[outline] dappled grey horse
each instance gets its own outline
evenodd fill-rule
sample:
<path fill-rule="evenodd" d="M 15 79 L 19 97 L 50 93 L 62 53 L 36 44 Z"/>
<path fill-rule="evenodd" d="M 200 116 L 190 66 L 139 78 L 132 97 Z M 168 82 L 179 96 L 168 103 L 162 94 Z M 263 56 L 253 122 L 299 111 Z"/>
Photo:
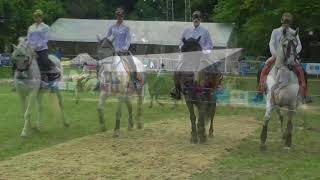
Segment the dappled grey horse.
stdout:
<path fill-rule="evenodd" d="M 22 111 L 24 114 L 24 119 L 25 121 L 21 136 L 27 136 L 31 125 L 31 107 L 36 104 L 37 110 L 37 123 L 36 130 L 40 130 L 40 124 L 42 117 L 41 91 L 41 80 L 40 71 L 36 60 L 37 56 L 33 49 L 27 46 L 24 38 L 19 38 L 20 42 L 18 46 L 14 46 L 14 50 L 12 54 L 12 58 L 15 69 L 14 81 L 15 81 L 16 90 L 21 100 L 22 107 Z M 61 111 L 61 115 L 62 121 L 65 127 L 69 125 L 65 118 L 62 100 L 62 96 L 59 91 L 56 85 L 60 79 L 59 78 L 54 81 L 48 83 L 52 90 L 57 96 L 59 102 L 59 106 Z M 57 72 L 62 73 L 62 67 L 58 58 L 50 55 L 49 58 L 53 63 L 55 67 L 53 71 Z M 59 76 L 62 77 L 62 74 Z"/>
<path fill-rule="evenodd" d="M 280 119 L 281 125 L 281 131 L 283 128 L 283 117 L 280 111 L 280 107 L 288 107 L 288 120 L 287 127 L 283 135 L 283 139 L 285 140 L 285 149 L 290 149 L 292 142 L 292 136 L 293 124 L 292 120 L 297 108 L 299 101 L 299 86 L 298 79 L 295 72 L 289 70 L 293 65 L 297 59 L 297 51 L 296 53 L 298 31 L 290 31 L 284 29 L 277 51 L 277 56 L 276 65 L 272 68 L 267 77 L 266 85 L 267 89 L 266 110 L 264 118 L 264 123 L 263 128 L 261 134 L 261 148 L 263 151 L 266 147 L 266 144 L 268 125 L 271 115 L 273 109 L 276 109 Z M 274 88 L 275 85 L 279 86 L 278 88 Z M 276 74 L 278 75 L 276 78 Z"/>
<path fill-rule="evenodd" d="M 216 101 L 215 90 L 217 83 L 222 79 L 222 75 L 218 69 L 217 64 L 208 62 L 209 59 L 202 53 L 202 49 L 199 43 L 201 36 L 197 39 L 190 38 L 189 40 L 183 39 L 184 44 L 181 49 L 183 53 L 181 62 L 181 66 L 177 69 L 174 75 L 174 79 L 176 87 L 176 91 L 171 93 L 172 97 L 176 99 L 180 99 L 181 93 L 184 95 L 187 106 L 190 114 L 191 126 L 191 143 L 198 143 L 199 139 L 201 144 L 207 141 L 207 137 L 205 127 L 207 121 L 210 120 L 210 124 L 209 135 L 213 137 L 213 120 L 216 110 Z M 196 107 L 198 111 L 198 117 L 195 115 L 195 111 L 194 107 Z M 198 119 L 197 126 L 196 121 L 197 117 Z M 203 68 L 200 67 L 204 64 Z"/>
<path fill-rule="evenodd" d="M 128 129 L 131 130 L 134 125 L 132 114 L 132 104 L 131 99 L 133 95 L 137 96 L 137 114 L 136 118 L 137 126 L 139 129 L 143 128 L 142 110 L 143 110 L 144 87 L 144 83 L 145 77 L 144 78 L 145 69 L 143 63 L 139 60 L 133 56 L 134 63 L 136 64 L 138 76 L 140 76 L 141 81 L 138 82 L 135 88 L 130 78 L 130 72 L 128 71 L 128 67 L 124 62 L 122 58 L 125 58 L 117 55 L 111 41 L 108 40 L 108 38 L 100 39 L 98 38 L 99 42 L 98 53 L 99 62 L 98 60 L 98 77 L 100 84 L 100 93 L 98 109 L 99 119 L 101 130 L 104 131 L 106 130 L 105 124 L 104 113 L 104 108 L 107 97 L 114 96 L 118 97 L 118 104 L 116 114 L 116 123 L 114 131 L 114 138 L 119 136 L 121 113 L 122 115 L 122 107 L 125 102 L 128 110 L 129 117 L 128 118 Z"/>

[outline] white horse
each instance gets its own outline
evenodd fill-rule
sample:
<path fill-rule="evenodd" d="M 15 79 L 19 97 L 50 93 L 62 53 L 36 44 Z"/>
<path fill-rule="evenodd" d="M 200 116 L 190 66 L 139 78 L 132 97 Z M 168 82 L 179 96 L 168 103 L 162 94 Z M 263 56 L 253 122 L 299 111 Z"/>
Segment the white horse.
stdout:
<path fill-rule="evenodd" d="M 13 45 L 14 49 L 12 56 L 13 64 L 15 67 L 15 73 L 14 78 L 15 82 L 16 90 L 22 102 L 22 112 L 24 112 L 24 121 L 25 121 L 23 129 L 21 133 L 22 138 L 29 135 L 28 130 L 30 129 L 31 123 L 30 116 L 31 118 L 31 107 L 36 104 L 37 110 L 37 123 L 36 130 L 40 130 L 40 124 L 42 108 L 41 101 L 41 94 L 40 90 L 41 86 L 41 77 L 39 68 L 36 60 L 37 56 L 33 49 L 26 45 L 24 38 L 19 38 L 19 45 Z M 52 71 L 56 73 L 60 73 L 60 77 L 54 81 L 50 82 L 48 86 L 51 87 L 51 91 L 56 93 L 58 100 L 64 126 L 67 127 L 69 125 L 65 119 L 64 114 L 62 100 L 62 96 L 59 91 L 56 85 L 62 77 L 62 67 L 60 63 L 59 59 L 54 56 L 49 55 L 49 59 L 54 63 L 55 67 Z"/>
<path fill-rule="evenodd" d="M 139 81 L 135 88 L 131 81 L 127 66 L 121 58 L 114 53 L 114 48 L 111 41 L 106 38 L 102 39 L 104 40 L 99 40 L 98 55 L 100 60 L 98 65 L 99 69 L 98 76 L 100 84 L 100 96 L 99 100 L 98 111 L 101 129 L 102 131 L 106 131 L 104 116 L 104 108 L 106 99 L 111 96 L 117 96 L 119 100 L 116 115 L 116 123 L 114 131 L 114 137 L 119 137 L 120 122 L 122 111 L 122 107 L 123 103 L 126 103 L 128 111 L 129 116 L 128 121 L 128 128 L 130 131 L 133 127 L 132 110 L 131 95 L 136 95 L 138 100 L 137 105 L 137 116 L 136 118 L 137 126 L 139 129 L 143 128 L 142 112 L 143 106 L 144 90 L 145 72 L 145 68 L 142 62 L 135 57 L 133 57 L 134 62 L 136 66 L 138 75 L 142 81 Z"/>
<path fill-rule="evenodd" d="M 284 29 L 277 52 L 277 56 L 276 65 L 272 68 L 267 77 L 266 84 L 267 89 L 266 110 L 264 117 L 264 123 L 260 138 L 261 140 L 261 150 L 266 150 L 266 144 L 268 124 L 271 117 L 272 110 L 276 109 L 280 119 L 281 125 L 281 132 L 283 127 L 283 117 L 280 111 L 280 107 L 288 107 L 288 121 L 286 130 L 282 137 L 285 141 L 285 149 L 290 149 L 292 142 L 292 134 L 293 124 L 292 120 L 297 108 L 299 101 L 299 85 L 297 76 L 294 72 L 289 70 L 288 66 L 289 67 L 293 65 L 297 59 L 297 51 L 296 53 L 298 29 L 295 31 L 291 30 L 286 30 Z M 279 85 L 284 78 L 287 82 L 276 89 L 272 87 Z M 281 67 L 281 70 L 276 68 Z"/>

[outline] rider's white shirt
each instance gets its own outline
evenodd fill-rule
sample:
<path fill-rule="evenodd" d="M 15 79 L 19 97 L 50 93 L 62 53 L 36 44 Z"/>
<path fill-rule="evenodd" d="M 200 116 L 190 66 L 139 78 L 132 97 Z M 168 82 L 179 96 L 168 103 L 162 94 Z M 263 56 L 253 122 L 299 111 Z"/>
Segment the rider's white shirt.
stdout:
<path fill-rule="evenodd" d="M 281 27 L 274 29 L 272 32 L 269 44 L 270 54 L 271 52 L 272 56 L 276 57 L 277 55 L 277 49 L 279 45 L 281 37 L 282 37 L 283 32 L 283 28 L 281 25 Z M 296 49 L 298 54 L 299 52 L 300 54 L 300 52 L 302 48 L 300 40 L 299 35 L 297 36 L 298 44 Z M 296 32 L 293 29 L 289 28 L 290 32 Z"/>
<path fill-rule="evenodd" d="M 38 25 L 35 23 L 29 27 L 27 37 L 27 42 L 31 47 L 37 51 L 41 51 L 47 49 L 48 49 L 48 47 L 47 42 L 48 44 L 49 30 L 50 30 L 49 26 L 44 23 L 42 23 Z"/>
<path fill-rule="evenodd" d="M 201 37 L 199 42 L 202 48 L 204 53 L 206 54 L 210 53 L 211 50 L 213 50 L 213 43 L 211 39 L 211 37 L 209 31 L 200 25 L 198 27 L 194 27 L 186 29 L 183 33 L 180 40 L 180 50 L 183 44 L 183 38 L 187 39 L 191 38 L 198 39 L 201 35 Z"/>

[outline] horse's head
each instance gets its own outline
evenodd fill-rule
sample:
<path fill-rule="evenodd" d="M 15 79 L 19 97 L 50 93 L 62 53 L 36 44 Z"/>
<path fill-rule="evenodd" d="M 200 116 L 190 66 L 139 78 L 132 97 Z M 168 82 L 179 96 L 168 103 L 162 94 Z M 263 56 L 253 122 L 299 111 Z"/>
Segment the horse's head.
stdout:
<path fill-rule="evenodd" d="M 35 52 L 34 51 L 31 47 L 27 46 L 22 42 L 20 42 L 18 46 L 14 45 L 13 44 L 14 50 L 12 54 L 12 62 L 14 66 L 18 72 L 23 72 L 28 70 L 35 56 Z"/>
<path fill-rule="evenodd" d="M 181 51 L 184 52 L 200 51 L 202 51 L 201 45 L 199 44 L 201 37 L 201 35 L 198 39 L 190 38 L 186 40 L 187 39 L 183 38 L 183 46 L 181 47 Z"/>
<path fill-rule="evenodd" d="M 98 46 L 97 51 L 98 59 L 100 60 L 108 57 L 113 56 L 113 55 L 115 51 L 115 49 L 112 43 L 112 41 L 111 41 L 106 37 L 102 39 L 98 36 L 97 35 L 98 42 Z"/>
<path fill-rule="evenodd" d="M 285 29 L 284 29 L 282 33 L 283 33 L 281 38 L 280 41 L 280 47 L 278 48 L 281 48 L 285 63 L 288 64 L 292 64 L 297 58 L 297 51 L 296 49 L 298 45 L 298 38 L 299 29 L 295 30 L 297 31 L 292 31 Z"/>

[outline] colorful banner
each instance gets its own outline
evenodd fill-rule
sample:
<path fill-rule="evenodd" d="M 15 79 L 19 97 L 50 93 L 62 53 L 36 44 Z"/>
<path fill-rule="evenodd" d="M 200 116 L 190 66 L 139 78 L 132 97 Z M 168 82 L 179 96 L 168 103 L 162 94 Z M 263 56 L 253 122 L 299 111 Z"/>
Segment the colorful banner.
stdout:
<path fill-rule="evenodd" d="M 4 67 L 11 66 L 12 66 L 12 62 L 11 59 L 10 54 L 3 53 L 5 54 L 0 54 L 0 66 L 6 66 Z"/>
<path fill-rule="evenodd" d="M 307 74 L 316 75 L 320 75 L 320 63 L 306 63 L 304 64 L 303 65 L 303 66 L 305 69 L 307 73 Z"/>

